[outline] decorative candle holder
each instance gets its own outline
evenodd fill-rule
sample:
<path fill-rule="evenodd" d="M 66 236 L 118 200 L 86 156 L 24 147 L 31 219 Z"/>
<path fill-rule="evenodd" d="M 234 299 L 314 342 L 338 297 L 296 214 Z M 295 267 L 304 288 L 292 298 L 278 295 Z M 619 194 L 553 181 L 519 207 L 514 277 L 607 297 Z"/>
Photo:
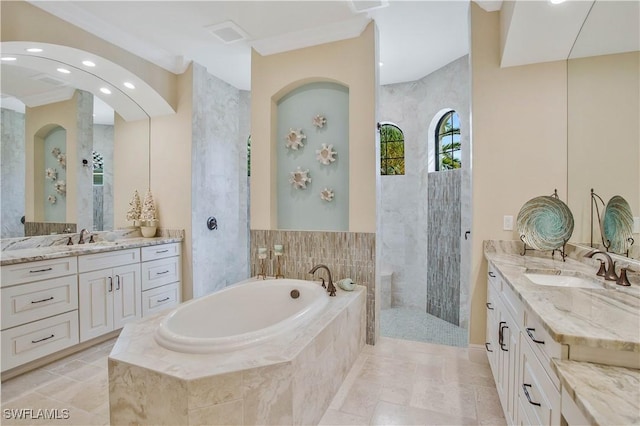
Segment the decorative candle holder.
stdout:
<path fill-rule="evenodd" d="M 266 248 L 258 248 L 258 257 L 260 261 L 260 272 L 257 276 L 258 278 L 262 277 L 263 280 L 266 279 L 265 266 L 265 260 L 267 257 L 267 253 Z"/>
<path fill-rule="evenodd" d="M 276 279 L 280 278 L 284 278 L 284 276 L 281 271 L 281 257 L 283 254 L 283 245 L 276 244 L 275 246 L 274 244 L 274 254 L 276 257 L 276 272 L 275 277 Z"/>

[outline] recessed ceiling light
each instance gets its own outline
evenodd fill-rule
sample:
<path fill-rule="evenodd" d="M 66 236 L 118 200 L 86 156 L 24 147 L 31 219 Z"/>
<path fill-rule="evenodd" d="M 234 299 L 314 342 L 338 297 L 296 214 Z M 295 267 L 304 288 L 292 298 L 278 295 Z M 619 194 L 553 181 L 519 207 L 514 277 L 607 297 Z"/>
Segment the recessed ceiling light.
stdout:
<path fill-rule="evenodd" d="M 69 74 L 72 72 L 67 69 L 63 68 L 57 68 L 57 71 L 64 74 Z"/>
<path fill-rule="evenodd" d="M 95 63 L 89 60 L 86 60 L 82 61 L 82 64 L 89 67 L 95 67 L 96 65 Z"/>
<path fill-rule="evenodd" d="M 567 0 L 549 0 L 550 3 L 555 4 L 560 4 L 566 1 Z"/>
<path fill-rule="evenodd" d="M 0 60 L 5 61 L 14 61 L 18 59 L 14 57 L 13 57 L 1 57 Z"/>
<path fill-rule="evenodd" d="M 105 94 L 111 94 L 111 90 L 105 87 L 101 87 L 103 88 L 100 88 L 100 91 Z"/>
<path fill-rule="evenodd" d="M 43 51 L 43 49 L 39 48 L 30 48 L 26 49 L 27 52 L 34 53 L 38 53 Z"/>
<path fill-rule="evenodd" d="M 124 85 L 124 86 L 129 89 L 135 89 L 135 85 L 129 82 L 126 82 L 122 84 Z"/>

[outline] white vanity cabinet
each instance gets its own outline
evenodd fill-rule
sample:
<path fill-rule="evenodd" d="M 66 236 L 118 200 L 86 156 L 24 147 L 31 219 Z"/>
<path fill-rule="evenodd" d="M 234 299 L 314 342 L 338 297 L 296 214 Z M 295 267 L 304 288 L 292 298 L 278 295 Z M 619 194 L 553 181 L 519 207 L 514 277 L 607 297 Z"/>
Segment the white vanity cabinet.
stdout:
<path fill-rule="evenodd" d="M 142 290 L 142 316 L 147 316 L 175 306 L 180 303 L 181 297 L 181 247 L 179 243 L 174 243 L 145 247 L 141 248 Z"/>
<path fill-rule="evenodd" d="M 1 337 L 2 345 L 1 370 L 4 371 L 72 346 L 78 343 L 78 308 L 77 257 L 30 262 L 4 266 L 0 269 L 2 276 L 0 295 L 1 299 Z"/>
<path fill-rule="evenodd" d="M 141 317 L 141 293 L 140 248 L 131 249 L 80 256 L 78 260 L 79 284 L 79 299 L 80 341 L 85 341 L 123 327 L 127 322 L 135 320 Z"/>

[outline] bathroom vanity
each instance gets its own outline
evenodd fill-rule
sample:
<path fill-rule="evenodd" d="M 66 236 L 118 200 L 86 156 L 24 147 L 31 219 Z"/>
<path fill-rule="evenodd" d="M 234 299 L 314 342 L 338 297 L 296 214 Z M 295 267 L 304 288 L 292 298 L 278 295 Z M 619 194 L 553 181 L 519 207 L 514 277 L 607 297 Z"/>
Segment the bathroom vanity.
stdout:
<path fill-rule="evenodd" d="M 1 362 L 2 378 L 6 379 L 114 335 L 127 323 L 177 305 L 181 298 L 181 238 L 126 238 L 113 242 L 106 241 L 80 245 L 59 245 L 2 251 L 0 292 L 2 305 L 1 324 L 2 358 Z"/>
<path fill-rule="evenodd" d="M 640 286 L 636 283 L 626 288 L 596 276 L 596 266 L 578 261 L 587 251 L 574 246 L 565 262 L 557 254 L 555 260 L 547 254 L 521 256 L 518 251 L 522 243 L 486 241 L 483 249 L 488 262 L 486 350 L 506 419 L 511 424 L 536 424 L 543 425 L 578 424 L 637 424 L 640 420 Z"/>

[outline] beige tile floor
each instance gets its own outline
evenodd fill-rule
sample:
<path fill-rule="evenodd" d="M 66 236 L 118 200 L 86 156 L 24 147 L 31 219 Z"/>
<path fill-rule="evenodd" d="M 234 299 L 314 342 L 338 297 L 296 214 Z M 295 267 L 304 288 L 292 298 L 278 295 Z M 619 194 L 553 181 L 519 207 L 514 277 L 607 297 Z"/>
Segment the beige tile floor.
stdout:
<path fill-rule="evenodd" d="M 505 424 L 489 365 L 469 362 L 466 349 L 382 337 L 376 346 L 366 346 L 321 421 L 320 425 L 462 425 L 470 424 L 501 425 Z M 2 404 L 1 425 L 20 424 L 109 425 L 108 401 L 107 357 L 116 339 L 98 345 L 16 378 L 3 382 L 1 386 Z M 25 420 L 7 419 L 7 409 L 35 409 L 58 409 L 61 416 L 63 408 L 68 410 L 69 418 L 56 420 Z"/>

